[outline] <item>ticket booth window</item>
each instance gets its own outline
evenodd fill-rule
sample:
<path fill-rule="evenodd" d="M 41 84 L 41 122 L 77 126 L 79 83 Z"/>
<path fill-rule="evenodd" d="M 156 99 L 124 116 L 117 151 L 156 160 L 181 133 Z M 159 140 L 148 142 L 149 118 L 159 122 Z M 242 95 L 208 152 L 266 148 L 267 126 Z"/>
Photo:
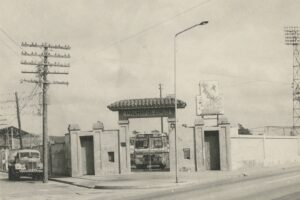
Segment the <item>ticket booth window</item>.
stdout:
<path fill-rule="evenodd" d="M 183 148 L 184 158 L 185 159 L 190 159 L 190 148 Z"/>
<path fill-rule="evenodd" d="M 108 152 L 108 156 L 109 162 L 115 162 L 114 153 L 115 152 Z"/>

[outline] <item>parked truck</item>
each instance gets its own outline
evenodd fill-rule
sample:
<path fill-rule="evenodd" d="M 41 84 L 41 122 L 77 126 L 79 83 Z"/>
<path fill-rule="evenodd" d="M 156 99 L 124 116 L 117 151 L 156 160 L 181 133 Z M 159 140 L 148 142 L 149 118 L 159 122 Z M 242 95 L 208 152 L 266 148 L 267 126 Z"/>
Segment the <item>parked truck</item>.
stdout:
<path fill-rule="evenodd" d="M 17 180 L 22 176 L 31 177 L 34 179 L 41 179 L 43 174 L 43 165 L 41 161 L 40 154 L 41 153 L 37 150 L 29 149 L 23 149 L 19 150 L 12 150 L 9 155 L 8 162 L 8 179 L 11 180 Z"/>
<path fill-rule="evenodd" d="M 169 152 L 168 137 L 166 133 L 162 133 L 155 131 L 150 132 L 152 133 L 138 134 L 137 134 L 135 139 L 134 154 L 134 159 L 136 168 L 141 169 L 146 169 L 148 165 L 151 169 L 153 166 L 157 166 L 163 169 L 167 166 L 169 166 Z"/>

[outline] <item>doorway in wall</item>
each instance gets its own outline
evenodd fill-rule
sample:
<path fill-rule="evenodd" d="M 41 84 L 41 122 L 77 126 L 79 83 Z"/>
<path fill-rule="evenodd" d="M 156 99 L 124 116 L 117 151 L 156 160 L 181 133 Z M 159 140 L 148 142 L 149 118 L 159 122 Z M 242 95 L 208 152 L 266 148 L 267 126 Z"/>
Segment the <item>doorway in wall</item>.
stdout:
<path fill-rule="evenodd" d="M 205 131 L 204 134 L 204 138 L 205 144 L 204 142 L 205 154 L 205 161 L 206 169 L 209 170 L 220 170 L 220 158 L 219 139 L 219 131 Z"/>
<path fill-rule="evenodd" d="M 81 150 L 81 156 L 82 170 L 82 174 L 85 175 L 95 175 L 94 168 L 94 151 L 93 136 L 82 136 L 81 138 L 80 136 Z"/>

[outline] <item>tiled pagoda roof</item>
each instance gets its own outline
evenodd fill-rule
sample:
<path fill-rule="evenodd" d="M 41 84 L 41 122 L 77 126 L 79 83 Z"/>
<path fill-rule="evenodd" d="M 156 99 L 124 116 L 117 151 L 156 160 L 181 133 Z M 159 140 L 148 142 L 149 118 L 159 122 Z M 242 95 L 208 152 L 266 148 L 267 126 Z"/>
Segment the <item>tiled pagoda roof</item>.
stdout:
<path fill-rule="evenodd" d="M 176 99 L 168 97 L 166 98 L 149 98 L 137 99 L 133 99 L 121 100 L 113 103 L 108 106 L 108 108 L 112 111 L 126 110 L 137 109 L 166 108 L 174 108 L 174 104 L 175 100 Z M 177 99 L 177 108 L 185 108 L 186 104 L 184 101 Z"/>

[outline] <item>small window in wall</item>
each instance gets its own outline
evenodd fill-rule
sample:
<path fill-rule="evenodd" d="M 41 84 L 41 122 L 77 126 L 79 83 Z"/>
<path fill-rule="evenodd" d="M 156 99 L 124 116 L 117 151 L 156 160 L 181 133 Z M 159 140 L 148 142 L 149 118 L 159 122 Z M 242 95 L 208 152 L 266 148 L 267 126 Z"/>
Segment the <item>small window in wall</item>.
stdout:
<path fill-rule="evenodd" d="M 185 159 L 190 159 L 190 148 L 183 148 L 184 158 Z"/>
<path fill-rule="evenodd" d="M 115 162 L 114 153 L 115 152 L 108 152 L 108 158 L 109 162 Z"/>

